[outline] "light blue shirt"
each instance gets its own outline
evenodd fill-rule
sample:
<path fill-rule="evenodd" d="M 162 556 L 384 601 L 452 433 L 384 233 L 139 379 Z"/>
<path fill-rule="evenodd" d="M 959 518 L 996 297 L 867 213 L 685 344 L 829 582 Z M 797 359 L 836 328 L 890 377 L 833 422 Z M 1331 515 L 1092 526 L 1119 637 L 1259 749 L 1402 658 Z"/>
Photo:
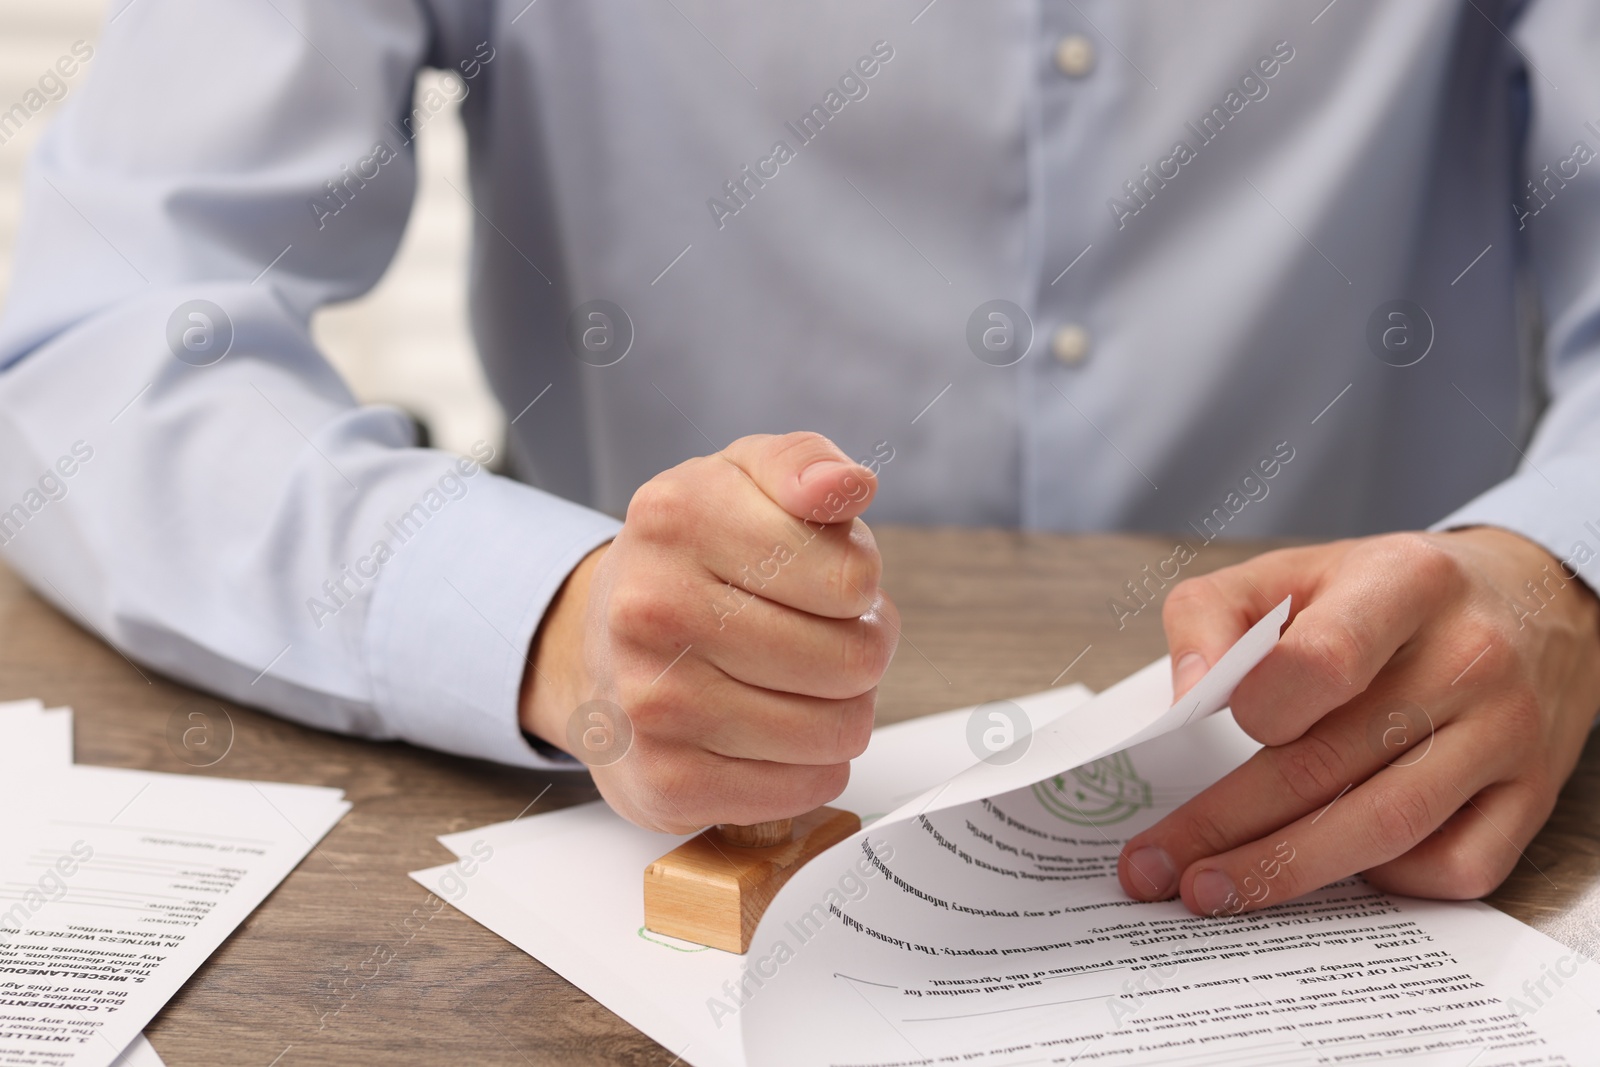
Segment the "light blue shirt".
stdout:
<path fill-rule="evenodd" d="M 0 336 L 0 534 L 5 559 L 46 596 L 144 665 L 318 726 L 538 766 L 516 727 L 516 692 L 535 625 L 570 567 L 613 533 L 633 490 L 660 470 L 750 433 L 816 429 L 881 470 L 875 521 L 1171 532 L 1200 554 L 1210 536 L 1350 535 L 1439 524 L 1495 523 L 1531 537 L 1596 581 L 1600 496 L 1600 6 L 1574 2 L 1141 2 L 1013 0 L 756 5 L 694 0 L 286 0 L 245 4 L 142 0 L 117 7 L 85 77 L 33 159 L 12 292 Z M 308 338 L 312 312 L 371 288 L 396 250 L 415 191 L 412 136 L 443 104 L 411 95 L 417 70 L 447 68 L 470 138 L 474 329 L 491 384 L 512 417 L 510 479 L 414 444 L 410 422 L 394 409 L 359 405 Z"/>

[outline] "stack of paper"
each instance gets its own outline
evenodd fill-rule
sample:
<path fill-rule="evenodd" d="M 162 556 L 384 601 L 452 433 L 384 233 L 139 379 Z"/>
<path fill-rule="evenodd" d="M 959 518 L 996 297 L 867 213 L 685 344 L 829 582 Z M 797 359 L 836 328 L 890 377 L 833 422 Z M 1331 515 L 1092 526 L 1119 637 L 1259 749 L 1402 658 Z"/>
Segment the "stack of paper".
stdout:
<path fill-rule="evenodd" d="M 1077 689 L 1018 699 L 1036 727 L 1019 759 L 969 766 L 968 708 L 878 731 L 839 802 L 872 823 L 811 863 L 777 895 L 743 958 L 654 934 L 642 928 L 642 869 L 682 839 L 643 832 L 597 803 L 441 838 L 458 862 L 412 875 L 433 892 L 556 970 L 692 1065 L 847 1064 L 856 1065 L 1082 1063 L 1201 1067 L 1401 1061 L 1438 1067 L 1589 1063 L 1600 1010 L 1600 970 L 1587 958 L 1484 905 L 1388 897 L 1354 877 L 1297 900 L 1220 918 L 1195 918 L 1178 903 L 1129 901 L 1114 876 L 1121 843 L 1248 758 L 1257 747 L 1222 710 L 1238 680 L 1272 648 L 1287 604 L 1244 639 L 1180 705 L 1172 706 L 1168 663 L 1159 661 L 1093 700 Z M 1272 900 L 1274 869 L 1247 890 Z M 1295 862 L 1291 843 L 1278 862 Z"/>
<path fill-rule="evenodd" d="M 350 809 L 340 790 L 72 765 L 72 712 L 21 701 L 0 706 L 0 804 L 6 826 L 0 858 L 0 1067 L 25 1064 L 41 1067 L 137 1067 L 161 1062 L 139 1032 L 191 975 Z"/>

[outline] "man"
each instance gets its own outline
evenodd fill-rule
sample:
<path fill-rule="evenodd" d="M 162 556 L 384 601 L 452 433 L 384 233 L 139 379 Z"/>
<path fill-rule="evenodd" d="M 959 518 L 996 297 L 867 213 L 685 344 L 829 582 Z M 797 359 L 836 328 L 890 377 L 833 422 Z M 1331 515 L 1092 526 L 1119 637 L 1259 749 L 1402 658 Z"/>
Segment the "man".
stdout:
<path fill-rule="evenodd" d="M 1384 889 L 1456 898 L 1493 889 L 1549 813 L 1600 705 L 1600 612 L 1592 592 L 1600 515 L 1600 128 L 1599 17 L 1593 4 L 939 3 L 741 6 L 704 2 L 397 0 L 190 5 L 144 0 L 113 13 L 91 74 L 34 159 L 11 303 L 0 336 L 6 560 L 133 658 L 236 699 L 324 727 L 536 767 L 581 736 L 596 698 L 625 708 L 632 748 L 594 775 L 612 805 L 639 824 L 669 830 L 789 816 L 835 796 L 863 745 L 898 625 L 861 512 L 891 521 L 1181 531 L 1185 542 L 1107 615 L 1121 627 L 1219 535 L 1356 537 L 1261 558 L 1172 588 L 1163 613 L 1180 692 L 1274 601 L 1292 593 L 1297 611 L 1278 648 L 1239 688 L 1236 717 L 1267 749 L 1126 848 L 1120 874 L 1131 894 L 1235 911 L 1243 881 L 1286 835 L 1296 843 L 1288 896 L 1361 870 Z M 511 480 L 415 445 L 400 412 L 356 405 L 308 338 L 311 313 L 372 286 L 397 246 L 414 188 L 413 136 L 443 102 L 410 95 L 419 67 L 448 69 L 471 141 L 476 340 L 510 425 Z"/>

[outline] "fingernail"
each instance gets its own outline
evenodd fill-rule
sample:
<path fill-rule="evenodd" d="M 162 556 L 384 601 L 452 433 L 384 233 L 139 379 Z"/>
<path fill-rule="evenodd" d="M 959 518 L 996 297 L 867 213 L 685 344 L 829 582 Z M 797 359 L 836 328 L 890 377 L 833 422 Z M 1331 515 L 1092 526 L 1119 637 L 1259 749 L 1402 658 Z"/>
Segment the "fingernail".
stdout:
<path fill-rule="evenodd" d="M 1224 872 L 1207 868 L 1196 875 L 1192 885 L 1193 893 L 1199 911 L 1208 915 L 1231 914 L 1239 910 L 1239 900 L 1233 882 Z"/>
<path fill-rule="evenodd" d="M 1188 652 L 1179 658 L 1175 666 L 1173 683 L 1175 698 L 1187 692 L 1207 671 L 1207 664 L 1202 656 L 1194 652 Z"/>
<path fill-rule="evenodd" d="M 1178 873 L 1171 859 L 1164 850 L 1153 846 L 1144 846 L 1129 854 L 1127 861 L 1133 875 L 1130 879 L 1135 894 L 1146 900 L 1160 900 L 1171 896 L 1176 888 Z"/>

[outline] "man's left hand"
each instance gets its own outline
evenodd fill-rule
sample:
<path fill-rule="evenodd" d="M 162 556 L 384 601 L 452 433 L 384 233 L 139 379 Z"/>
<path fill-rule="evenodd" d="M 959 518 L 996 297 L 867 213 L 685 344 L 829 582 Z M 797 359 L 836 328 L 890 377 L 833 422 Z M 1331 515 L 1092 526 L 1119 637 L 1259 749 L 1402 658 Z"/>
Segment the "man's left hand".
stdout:
<path fill-rule="evenodd" d="M 1244 731 L 1266 746 L 1226 777 L 1126 844 L 1119 862 L 1119 881 L 1130 895 L 1147 901 L 1179 895 L 1196 914 L 1231 915 L 1290 899 L 1360 871 L 1379 889 L 1415 896 L 1455 899 L 1480 897 L 1500 885 L 1551 811 L 1582 750 L 1600 702 L 1600 600 L 1541 546 L 1499 528 L 1479 527 L 1445 533 L 1403 533 L 1279 551 L 1177 585 L 1162 613 L 1180 696 L 1245 630 L 1288 594 L 1295 610 L 1278 646 L 1237 686 L 1231 709 Z"/>

